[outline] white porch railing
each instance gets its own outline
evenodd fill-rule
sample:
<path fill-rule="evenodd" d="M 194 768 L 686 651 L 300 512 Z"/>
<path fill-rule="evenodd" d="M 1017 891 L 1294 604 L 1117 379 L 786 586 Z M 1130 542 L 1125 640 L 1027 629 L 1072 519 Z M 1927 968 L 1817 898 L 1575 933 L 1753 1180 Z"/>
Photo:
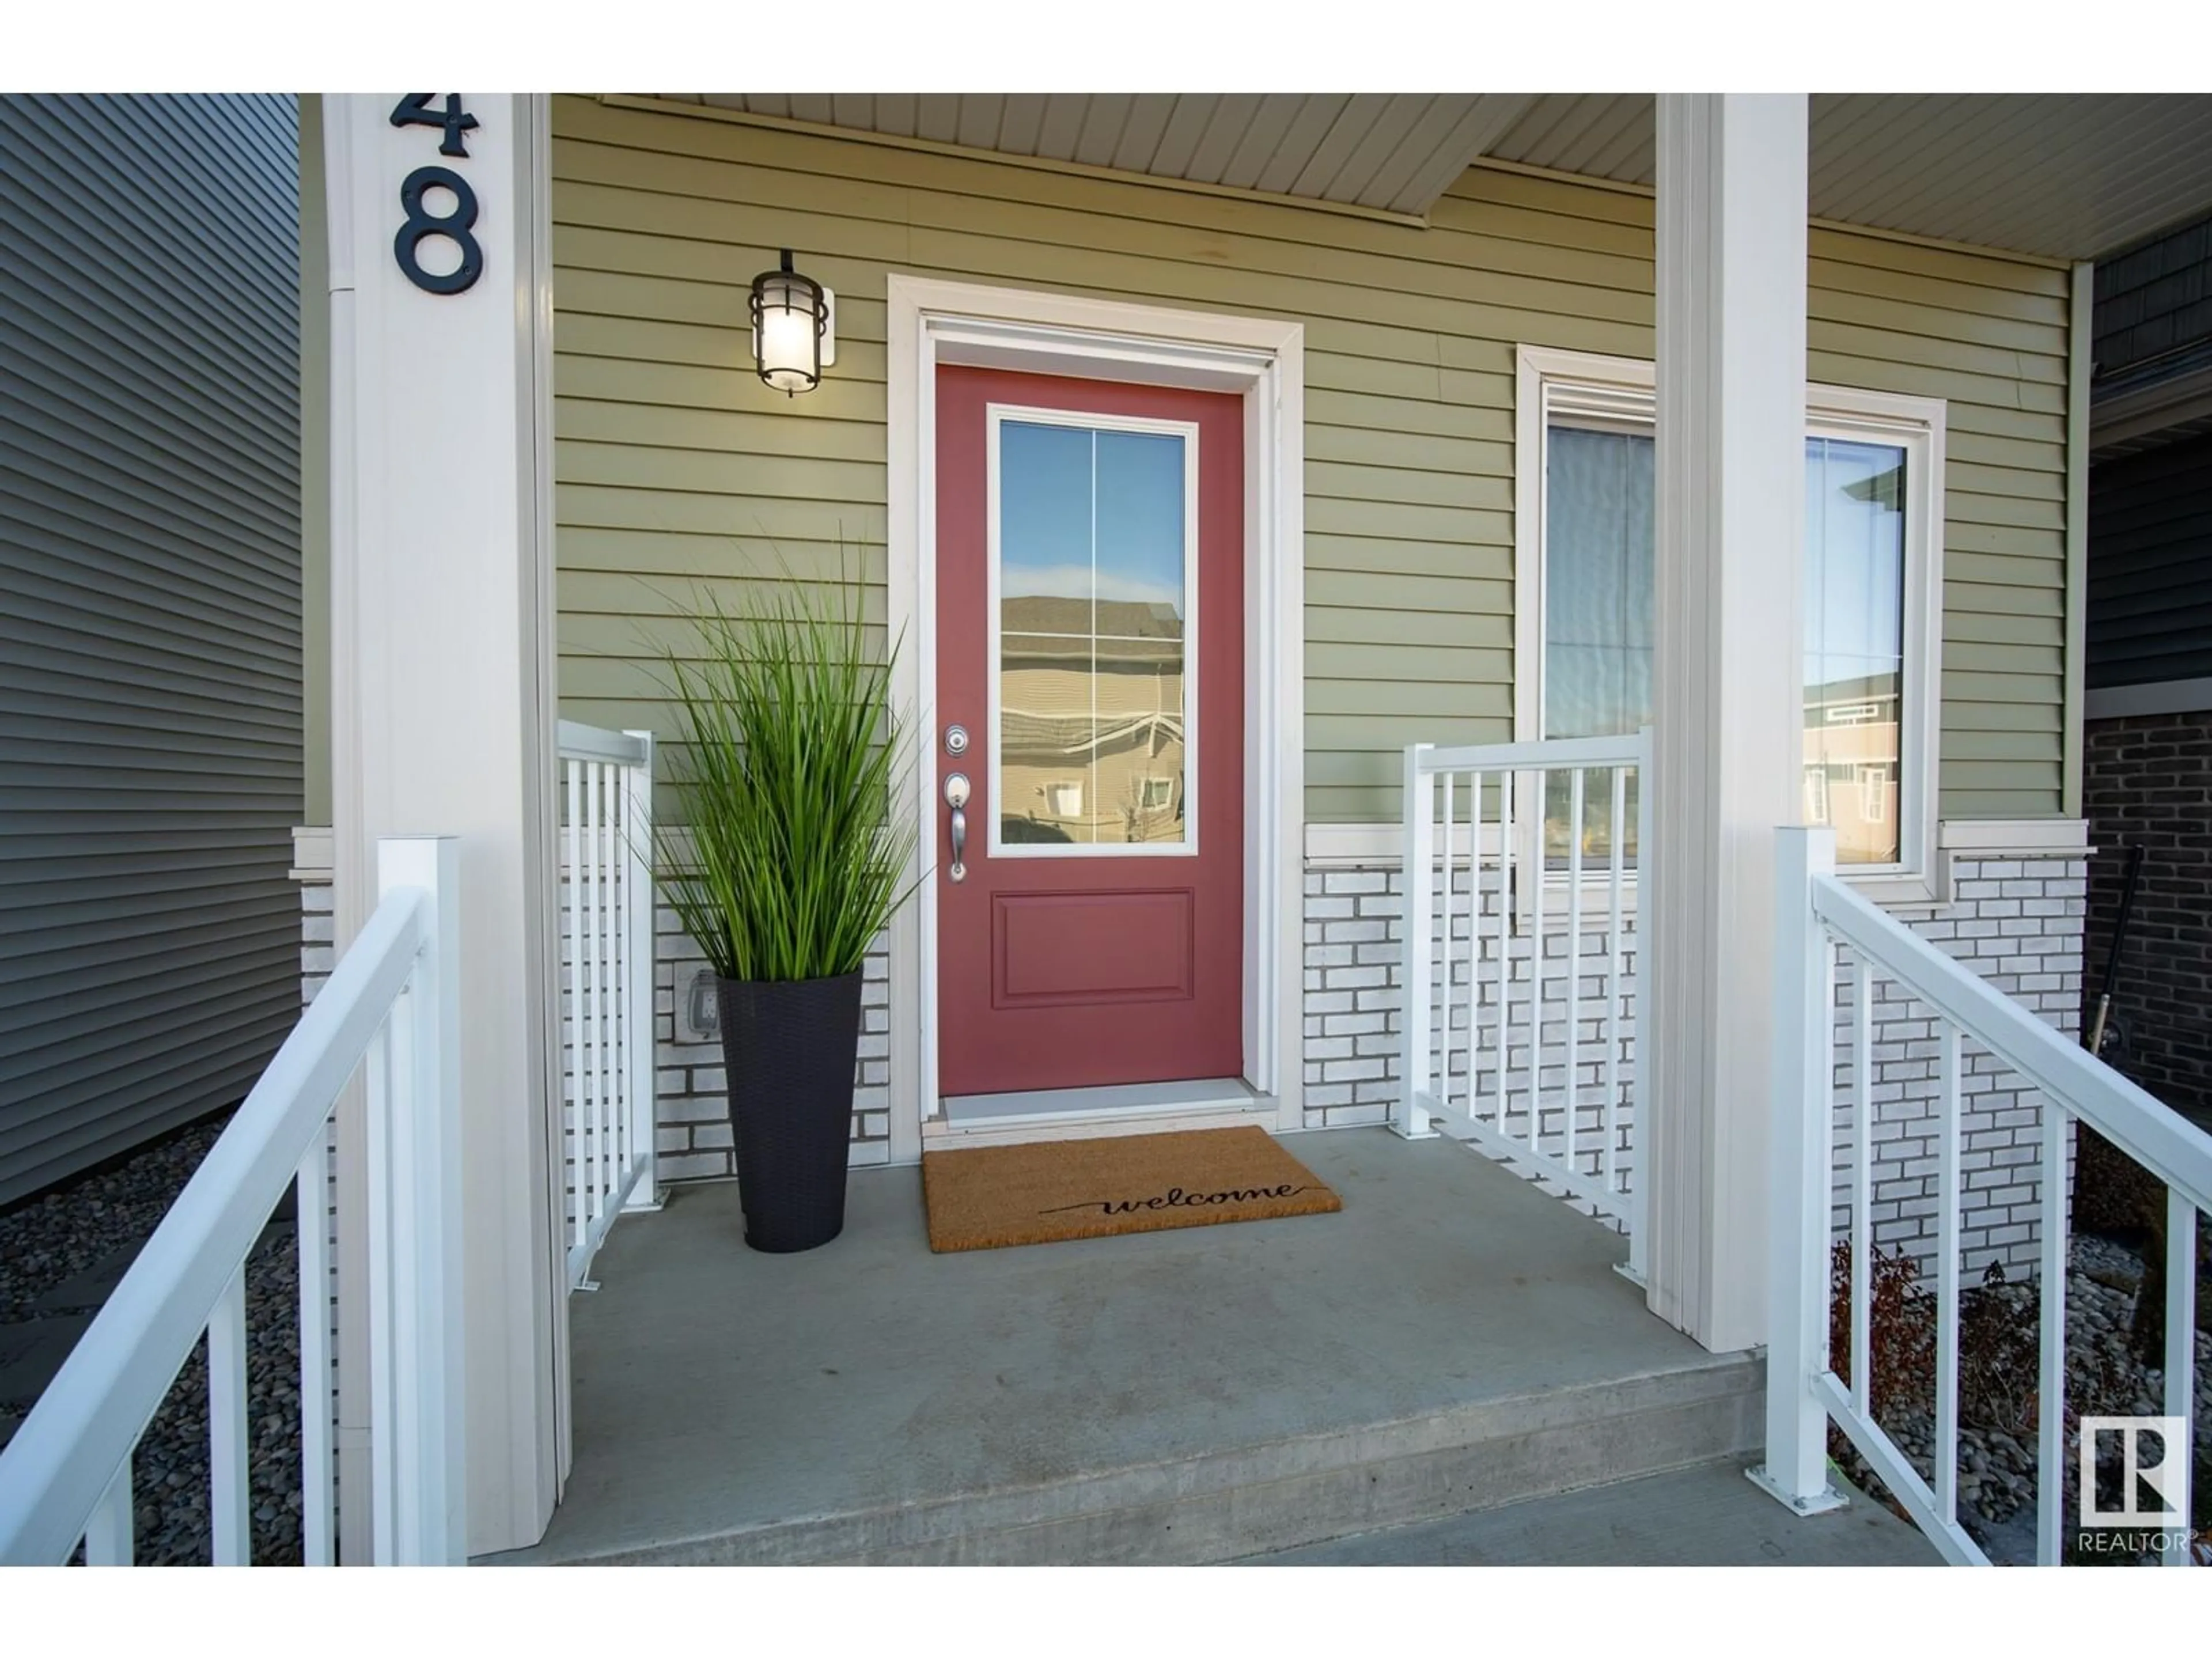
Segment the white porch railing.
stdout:
<path fill-rule="evenodd" d="M 246 1565 L 252 1557 L 245 1264 L 289 1183 L 298 1185 L 304 1555 L 310 1565 L 331 1562 L 334 1531 L 327 1178 L 328 1121 L 342 1089 L 365 1060 L 368 1134 L 373 1547 L 377 1564 L 459 1564 L 465 1552 L 460 1254 L 457 842 L 428 837 L 386 840 L 379 848 L 380 904 L 0 1457 L 0 1564 L 64 1564 L 82 1540 L 88 1565 L 133 1565 L 132 1461 L 139 1441 L 204 1331 L 207 1338 L 212 1555 L 215 1565 Z"/>
<path fill-rule="evenodd" d="M 1969 1039 L 2040 1095 L 2040 1236 L 2036 1538 L 2039 1561 L 2052 1565 L 2061 1558 L 2068 1455 L 2065 1393 L 2068 1155 L 2072 1126 L 2085 1123 L 2168 1186 L 2163 1414 L 2190 1423 L 2193 1409 L 2197 1220 L 2212 1203 L 2212 1139 L 1850 890 L 1835 877 L 1832 831 L 1789 828 L 1778 832 L 1776 1056 L 1766 1463 L 1753 1479 L 1802 1514 L 1839 1503 L 1826 1482 L 1826 1425 L 1832 1419 L 1947 1560 L 1986 1565 L 1987 1556 L 1959 1522 L 1961 1042 Z M 1875 1420 L 1872 1407 L 1870 1110 L 1873 983 L 1876 975 L 1890 980 L 1932 1013 L 1937 1048 L 1937 1297 L 1932 1486 Z M 1833 1003 L 1838 945 L 1849 949 L 1855 982 L 1850 1042 L 1851 1118 L 1850 1378 L 1837 1376 L 1831 1359 L 1831 1222 L 1836 1027 Z M 2185 1523 L 2164 1529 L 2167 1565 L 2187 1564 L 2191 1451 L 2188 1430 L 2165 1449 L 2169 1494 Z"/>
<path fill-rule="evenodd" d="M 1630 1235 L 1630 1274 L 1642 1279 L 1644 1184 L 1635 1170 L 1636 917 L 1632 902 L 1634 858 L 1649 845 L 1648 732 L 1632 737 L 1448 748 L 1414 744 L 1405 753 L 1404 1003 L 1401 1094 L 1395 1127 L 1410 1137 L 1442 1130 L 1513 1162 L 1621 1224 Z"/>
<path fill-rule="evenodd" d="M 654 902 L 652 803 L 653 742 L 649 732 L 610 732 L 563 720 L 556 740 L 562 767 L 563 1094 L 568 1281 L 572 1288 L 591 1288 L 590 1264 L 618 1212 L 655 1206 Z"/>

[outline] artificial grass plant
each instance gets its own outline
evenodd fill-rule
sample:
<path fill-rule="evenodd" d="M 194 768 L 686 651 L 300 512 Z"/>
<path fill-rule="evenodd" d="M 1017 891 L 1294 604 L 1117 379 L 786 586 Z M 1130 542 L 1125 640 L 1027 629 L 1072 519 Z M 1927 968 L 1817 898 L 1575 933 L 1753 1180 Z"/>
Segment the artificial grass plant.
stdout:
<path fill-rule="evenodd" d="M 697 655 L 665 655 L 676 728 L 669 766 L 685 821 L 657 832 L 661 892 L 720 976 L 760 982 L 827 978 L 859 969 L 872 944 L 910 891 L 917 830 L 905 787 L 912 735 L 890 701 L 891 650 L 879 659 L 871 653 L 855 586 L 785 580 L 753 586 L 732 609 L 710 598 L 696 610 Z"/>

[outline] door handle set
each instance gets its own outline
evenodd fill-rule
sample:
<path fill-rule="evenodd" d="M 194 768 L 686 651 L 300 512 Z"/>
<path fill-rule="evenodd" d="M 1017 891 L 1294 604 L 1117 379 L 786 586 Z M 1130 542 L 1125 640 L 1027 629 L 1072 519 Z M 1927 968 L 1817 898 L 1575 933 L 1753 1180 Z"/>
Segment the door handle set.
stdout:
<path fill-rule="evenodd" d="M 949 879 L 955 884 L 963 881 L 966 873 L 963 858 L 967 830 L 965 807 L 970 794 L 970 782 L 964 774 L 955 772 L 945 779 L 944 797 L 950 810 L 949 820 L 951 861 L 947 872 Z"/>

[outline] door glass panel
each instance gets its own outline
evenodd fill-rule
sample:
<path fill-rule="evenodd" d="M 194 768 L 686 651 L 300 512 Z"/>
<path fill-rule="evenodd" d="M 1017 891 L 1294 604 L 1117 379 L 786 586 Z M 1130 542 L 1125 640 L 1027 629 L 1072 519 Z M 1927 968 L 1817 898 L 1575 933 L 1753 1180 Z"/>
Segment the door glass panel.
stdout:
<path fill-rule="evenodd" d="M 1188 440 L 1181 434 L 1085 428 L 1008 419 L 1000 422 L 998 528 L 1000 643 L 997 664 L 998 844 L 1002 848 L 1188 846 L 1187 623 Z"/>

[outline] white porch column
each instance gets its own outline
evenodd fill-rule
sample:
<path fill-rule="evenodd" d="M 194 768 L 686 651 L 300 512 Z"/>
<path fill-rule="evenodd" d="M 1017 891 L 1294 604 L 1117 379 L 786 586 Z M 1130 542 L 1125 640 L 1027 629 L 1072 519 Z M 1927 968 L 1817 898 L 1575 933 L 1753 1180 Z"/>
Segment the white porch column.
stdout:
<path fill-rule="evenodd" d="M 1647 1005 L 1650 1217 L 1649 1304 L 1655 1312 L 1718 1352 L 1764 1340 L 1774 829 L 1800 820 L 1808 107 L 1803 95 L 1674 95 L 1658 98 L 1656 745 L 1650 894 L 1654 951 L 1638 975 Z"/>
<path fill-rule="evenodd" d="M 553 1146 L 555 884 L 550 371 L 550 309 L 547 105 L 544 98 L 462 94 L 472 127 L 392 124 L 399 93 L 325 100 L 332 332 L 331 546 L 334 901 L 342 945 L 374 905 L 375 838 L 390 834 L 445 834 L 459 838 L 462 1149 L 469 1549 L 473 1554 L 535 1542 L 552 1511 L 562 1459 L 560 1378 L 565 1312 L 550 1189 Z M 454 293 L 429 292 L 404 272 L 396 243 L 410 217 L 401 191 L 412 177 L 422 221 L 445 222 L 478 248 L 481 274 Z M 342 1545 L 362 1538 L 367 1482 L 356 1480 L 367 1409 L 352 1370 L 340 1376 Z M 434 282 L 462 267 L 460 236 L 434 232 L 420 240 L 417 267 Z M 341 1316 L 355 1326 L 363 1304 L 358 1245 L 340 1240 Z M 340 1123 L 341 1182 L 361 1152 L 358 1126 Z M 451 189 L 420 186 L 458 178 L 475 201 L 474 222 Z M 360 1348 L 341 1328 L 341 1356 Z"/>

